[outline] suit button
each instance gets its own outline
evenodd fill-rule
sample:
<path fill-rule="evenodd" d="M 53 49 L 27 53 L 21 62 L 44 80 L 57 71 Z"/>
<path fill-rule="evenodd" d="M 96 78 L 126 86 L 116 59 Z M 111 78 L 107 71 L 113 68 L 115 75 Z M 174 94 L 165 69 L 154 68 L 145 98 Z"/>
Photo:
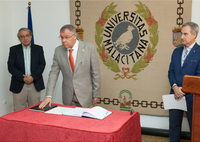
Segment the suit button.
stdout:
<path fill-rule="evenodd" d="M 182 74 L 179 75 L 182 76 Z"/>

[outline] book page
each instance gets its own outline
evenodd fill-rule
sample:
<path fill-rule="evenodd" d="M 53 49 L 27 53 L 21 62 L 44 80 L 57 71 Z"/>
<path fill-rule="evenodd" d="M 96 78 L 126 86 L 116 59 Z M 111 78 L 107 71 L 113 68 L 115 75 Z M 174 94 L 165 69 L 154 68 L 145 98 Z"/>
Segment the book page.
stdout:
<path fill-rule="evenodd" d="M 83 112 L 83 116 L 94 118 L 102 120 L 103 119 L 112 113 L 112 112 L 105 109 L 99 106 L 96 106 L 90 109 L 85 112 Z"/>
<path fill-rule="evenodd" d="M 62 115 L 63 113 L 72 109 L 73 109 L 75 108 L 63 107 L 57 107 L 55 108 L 54 108 L 45 112 L 45 113 L 56 114 Z"/>
<path fill-rule="evenodd" d="M 81 108 L 77 107 L 69 111 L 64 112 L 63 115 L 74 116 L 78 117 L 82 117 L 83 112 L 87 111 L 87 110 L 91 108 Z"/>
<path fill-rule="evenodd" d="M 112 113 L 112 112 L 105 109 L 99 106 L 96 106 L 92 108 L 85 108 L 77 107 L 71 110 L 64 112 L 63 115 L 73 116 L 80 117 L 84 116 L 85 117 L 93 118 L 102 120 L 103 119 Z"/>

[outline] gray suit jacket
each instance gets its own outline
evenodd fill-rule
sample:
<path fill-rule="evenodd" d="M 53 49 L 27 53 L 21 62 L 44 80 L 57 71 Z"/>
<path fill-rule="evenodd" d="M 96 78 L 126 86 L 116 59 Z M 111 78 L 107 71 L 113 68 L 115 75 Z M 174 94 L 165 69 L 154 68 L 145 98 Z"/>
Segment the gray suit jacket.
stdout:
<path fill-rule="evenodd" d="M 59 74 L 60 70 L 61 71 L 63 76 L 62 89 L 63 104 L 68 105 L 70 105 L 71 102 L 73 97 L 73 89 L 75 90 L 77 98 L 78 98 L 79 102 L 83 107 L 87 107 L 91 105 L 92 103 L 92 98 L 99 98 L 100 96 L 100 92 L 101 78 L 99 60 L 94 45 L 86 42 L 80 41 L 79 40 L 79 44 L 76 61 L 74 73 L 72 73 L 71 67 L 69 62 L 69 58 L 67 52 L 68 52 L 66 48 L 62 45 L 57 47 L 55 50 L 53 61 L 49 75 L 49 77 L 47 85 L 46 96 L 53 96 L 53 94 Z"/>

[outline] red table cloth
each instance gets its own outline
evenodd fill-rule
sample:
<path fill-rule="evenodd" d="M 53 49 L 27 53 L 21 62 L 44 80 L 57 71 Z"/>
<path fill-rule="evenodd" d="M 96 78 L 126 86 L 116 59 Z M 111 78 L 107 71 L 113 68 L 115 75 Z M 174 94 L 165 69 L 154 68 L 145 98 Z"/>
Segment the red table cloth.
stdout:
<path fill-rule="evenodd" d="M 24 141 L 50 142 L 54 141 L 55 142 L 89 142 L 87 141 L 94 142 L 132 142 L 141 141 L 141 137 L 140 116 L 138 112 L 134 112 L 131 116 L 129 112 L 125 111 L 111 110 L 112 114 L 102 120 L 95 119 L 83 117 L 76 117 L 43 113 L 45 112 L 30 111 L 29 107 L 22 110 L 10 113 L 1 117 L 0 118 L 0 141 L 4 142 L 8 141 L 12 141 L 19 142 Z M 60 105 L 56 104 L 59 106 L 66 107 L 72 107 L 70 106 Z"/>

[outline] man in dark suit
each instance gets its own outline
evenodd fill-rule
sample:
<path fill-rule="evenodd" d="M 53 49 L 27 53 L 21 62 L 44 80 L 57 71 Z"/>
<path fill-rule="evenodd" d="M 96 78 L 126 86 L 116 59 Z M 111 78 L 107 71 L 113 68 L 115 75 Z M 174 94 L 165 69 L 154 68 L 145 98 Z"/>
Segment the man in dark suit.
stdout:
<path fill-rule="evenodd" d="M 196 23 L 190 22 L 186 23 L 182 25 L 181 33 L 181 37 L 182 43 L 185 46 L 178 48 L 176 48 L 173 53 L 171 58 L 171 62 L 169 67 L 168 76 L 171 87 L 171 89 L 170 94 L 174 94 L 175 99 L 178 99 L 184 96 L 186 97 L 187 108 L 187 112 L 186 113 L 190 128 L 190 133 L 192 129 L 192 118 L 193 94 L 188 94 L 183 92 L 182 89 L 182 84 L 184 75 L 189 75 L 200 76 L 200 46 L 195 42 L 195 38 L 197 37 L 199 31 L 199 27 Z M 169 137 L 171 142 L 180 141 L 181 128 L 182 124 L 183 113 L 184 111 L 176 109 L 173 109 L 169 110 Z"/>
<path fill-rule="evenodd" d="M 99 61 L 96 51 L 96 49 L 94 45 L 77 39 L 77 34 L 75 28 L 71 25 L 64 25 L 60 30 L 60 36 L 62 44 L 55 49 L 53 60 L 53 64 L 52 64 L 47 85 L 46 96 L 42 103 L 40 104 L 40 108 L 44 108 L 47 104 L 51 105 L 53 95 L 56 84 L 60 71 L 61 71 L 63 76 L 62 91 L 63 104 L 68 105 L 87 107 L 93 104 L 97 103 L 98 99 L 100 96 L 101 77 Z"/>
<path fill-rule="evenodd" d="M 42 74 L 46 65 L 44 56 L 43 49 L 40 45 L 31 44 L 32 34 L 32 33 L 29 29 L 25 28 L 20 28 L 17 35 L 19 40 L 22 43 L 11 47 L 7 64 L 8 64 L 8 70 L 11 74 L 12 75 L 10 87 L 10 91 L 13 92 L 13 105 L 14 111 L 20 110 L 28 106 L 33 105 L 39 102 L 40 100 L 40 91 L 45 88 L 44 85 Z"/>

